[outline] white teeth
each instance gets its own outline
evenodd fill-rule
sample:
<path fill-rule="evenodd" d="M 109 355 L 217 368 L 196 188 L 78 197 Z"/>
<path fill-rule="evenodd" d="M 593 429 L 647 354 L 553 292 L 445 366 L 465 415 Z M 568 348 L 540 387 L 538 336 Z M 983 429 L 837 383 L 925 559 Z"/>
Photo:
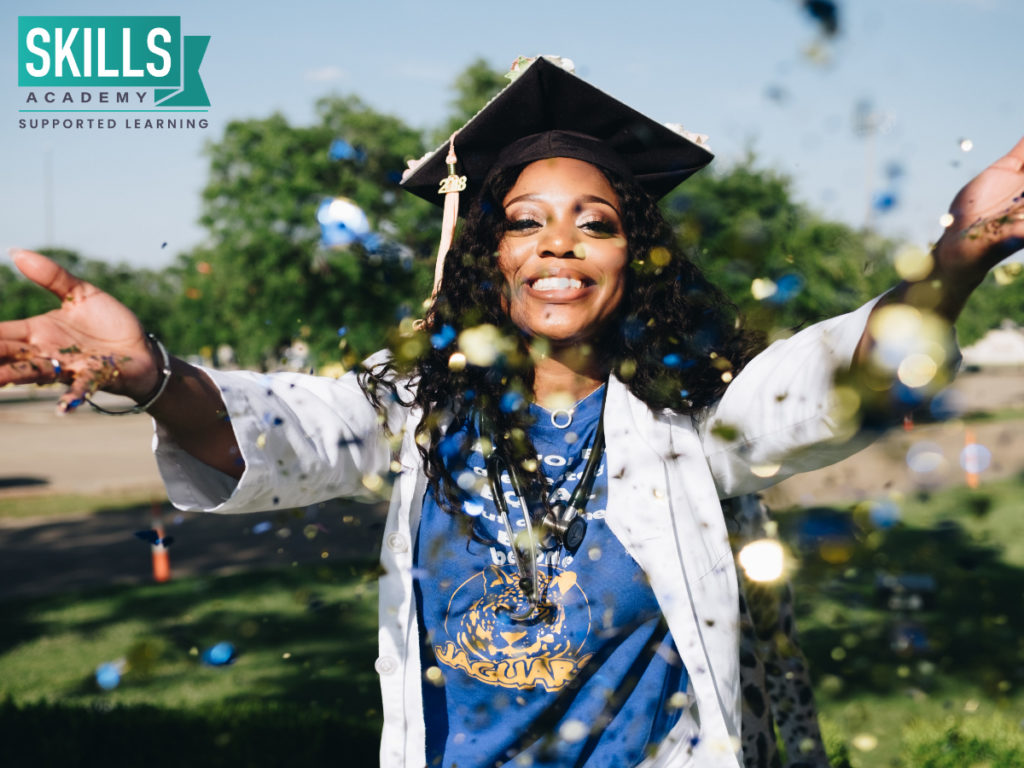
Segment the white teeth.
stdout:
<path fill-rule="evenodd" d="M 533 289 L 539 291 L 551 291 L 583 288 L 583 284 L 580 280 L 564 277 L 545 277 L 537 280 L 532 284 Z"/>

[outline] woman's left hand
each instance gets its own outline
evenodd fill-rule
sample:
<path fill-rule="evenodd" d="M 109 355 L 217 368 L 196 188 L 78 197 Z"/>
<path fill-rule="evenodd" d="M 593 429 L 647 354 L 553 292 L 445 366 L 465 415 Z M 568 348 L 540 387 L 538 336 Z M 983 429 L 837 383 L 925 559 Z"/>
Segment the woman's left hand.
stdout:
<path fill-rule="evenodd" d="M 949 212 L 953 219 L 935 247 L 936 273 L 942 279 L 972 290 L 983 280 L 989 269 L 1008 256 L 1024 247 L 1024 137 L 1006 155 L 993 163 L 961 189 L 952 202 Z"/>

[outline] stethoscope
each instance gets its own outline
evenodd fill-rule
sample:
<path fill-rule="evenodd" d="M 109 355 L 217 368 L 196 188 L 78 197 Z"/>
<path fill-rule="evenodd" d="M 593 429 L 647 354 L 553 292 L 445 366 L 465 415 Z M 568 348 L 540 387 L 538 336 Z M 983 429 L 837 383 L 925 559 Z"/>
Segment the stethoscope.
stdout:
<path fill-rule="evenodd" d="M 530 604 L 523 610 L 510 612 L 510 617 L 515 620 L 529 619 L 540 611 L 540 591 L 537 564 L 538 550 L 550 551 L 560 545 L 574 555 L 585 537 L 587 526 L 584 514 L 600 465 L 605 445 L 603 427 L 605 398 L 602 403 L 598 425 L 587 461 L 579 482 L 567 502 L 555 501 L 556 489 L 549 495 L 539 494 L 542 511 L 540 521 L 541 537 L 539 542 L 535 534 L 529 494 L 525 493 L 516 467 L 495 447 L 486 460 L 488 477 L 493 498 L 509 539 L 519 576 L 518 584 Z M 502 470 L 507 473 L 514 492 L 519 499 L 525 524 L 523 531 L 517 534 L 513 528 L 501 481 Z M 492 446 L 499 445 L 492 437 Z"/>

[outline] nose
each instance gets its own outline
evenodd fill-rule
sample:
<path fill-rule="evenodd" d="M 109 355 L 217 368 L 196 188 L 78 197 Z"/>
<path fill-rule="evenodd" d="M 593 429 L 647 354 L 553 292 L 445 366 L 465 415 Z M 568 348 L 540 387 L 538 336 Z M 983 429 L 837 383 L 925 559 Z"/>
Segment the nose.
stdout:
<path fill-rule="evenodd" d="M 578 232 L 573 222 L 563 217 L 551 217 L 545 224 L 540 241 L 538 245 L 542 256 L 561 258 L 575 258 L 575 249 L 579 241 Z"/>

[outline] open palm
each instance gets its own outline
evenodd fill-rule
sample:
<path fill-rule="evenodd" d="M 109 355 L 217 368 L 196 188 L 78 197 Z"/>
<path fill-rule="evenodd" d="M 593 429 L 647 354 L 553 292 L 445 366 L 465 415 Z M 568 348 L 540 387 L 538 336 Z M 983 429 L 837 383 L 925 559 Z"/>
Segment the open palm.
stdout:
<path fill-rule="evenodd" d="M 48 383 L 60 381 L 71 385 L 61 400 L 63 410 L 77 405 L 84 396 L 100 388 L 126 394 L 146 393 L 157 377 L 150 348 L 142 328 L 134 314 L 112 296 L 77 278 L 46 257 L 27 251 L 13 253 L 16 266 L 31 280 L 61 299 L 60 307 L 44 314 L 29 318 L 0 323 L 0 386 L 10 383 Z"/>
<path fill-rule="evenodd" d="M 980 281 L 989 269 L 1008 256 L 1024 247 L 1024 138 L 1008 154 L 993 163 L 970 182 L 956 195 L 949 210 L 953 220 L 939 244 L 938 255 L 942 266 L 975 281 Z"/>

